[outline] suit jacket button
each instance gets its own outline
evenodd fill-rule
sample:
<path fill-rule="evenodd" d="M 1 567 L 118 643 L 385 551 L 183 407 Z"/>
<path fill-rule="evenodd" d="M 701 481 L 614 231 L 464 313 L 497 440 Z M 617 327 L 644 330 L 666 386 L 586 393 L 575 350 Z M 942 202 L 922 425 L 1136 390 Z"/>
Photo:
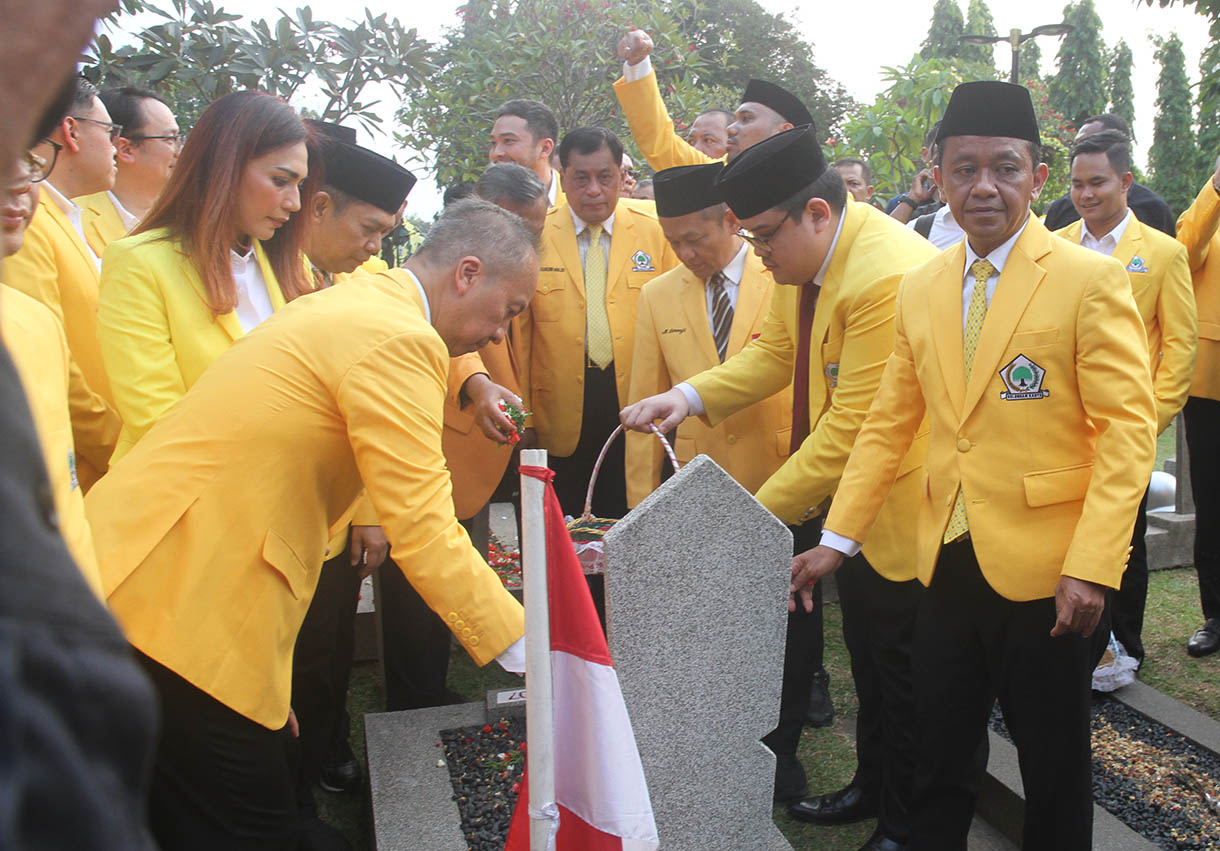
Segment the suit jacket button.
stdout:
<path fill-rule="evenodd" d="M 957 447 L 960 452 L 965 452 L 969 451 L 973 447 L 970 441 L 962 437 L 957 443 Z"/>
<path fill-rule="evenodd" d="M 478 645 L 480 640 L 478 636 L 473 636 L 468 639 L 468 644 L 473 647 Z"/>
<path fill-rule="evenodd" d="M 727 436 L 726 441 L 731 445 L 736 443 L 738 438 L 735 434 L 731 434 Z"/>

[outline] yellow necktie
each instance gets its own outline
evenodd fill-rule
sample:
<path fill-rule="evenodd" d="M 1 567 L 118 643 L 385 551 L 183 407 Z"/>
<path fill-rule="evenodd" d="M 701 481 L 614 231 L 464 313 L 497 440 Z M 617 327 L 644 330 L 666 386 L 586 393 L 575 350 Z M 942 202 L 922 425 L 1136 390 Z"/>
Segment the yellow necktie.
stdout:
<path fill-rule="evenodd" d="M 973 361 L 987 310 L 986 283 L 996 270 L 990 262 L 984 259 L 978 259 L 971 266 L 975 279 L 963 333 L 963 361 L 966 381 L 968 386 L 971 377 Z M 963 493 L 959 486 L 949 522 L 943 537 L 944 543 L 950 543 L 968 532 L 967 516 Z"/>
<path fill-rule="evenodd" d="M 610 325 L 606 305 L 606 279 L 607 275 L 605 254 L 601 246 L 602 229 L 601 225 L 589 225 L 589 243 L 585 258 L 584 277 L 586 298 L 587 350 L 589 361 L 600 369 L 604 369 L 614 358 Z"/>

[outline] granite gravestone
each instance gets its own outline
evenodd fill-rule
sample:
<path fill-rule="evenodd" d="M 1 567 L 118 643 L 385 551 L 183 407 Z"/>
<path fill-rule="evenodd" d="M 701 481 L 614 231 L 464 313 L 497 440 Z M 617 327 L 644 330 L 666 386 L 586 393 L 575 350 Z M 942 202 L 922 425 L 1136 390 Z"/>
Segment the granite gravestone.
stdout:
<path fill-rule="evenodd" d="M 779 711 L 792 540 L 789 531 L 711 459 L 701 454 L 613 526 L 605 539 L 607 567 L 607 624 L 611 650 L 642 760 L 662 846 L 667 851 L 730 851 L 792 848 L 771 821 L 775 756 L 758 740 L 776 725 Z"/>

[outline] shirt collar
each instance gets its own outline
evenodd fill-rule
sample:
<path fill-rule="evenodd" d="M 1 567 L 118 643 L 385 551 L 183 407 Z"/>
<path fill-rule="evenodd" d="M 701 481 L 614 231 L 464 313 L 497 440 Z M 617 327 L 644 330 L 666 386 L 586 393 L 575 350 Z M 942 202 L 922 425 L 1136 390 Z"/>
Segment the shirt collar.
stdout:
<path fill-rule="evenodd" d="M 573 208 L 569 204 L 569 209 L 575 228 L 576 235 L 578 236 L 590 226 L 576 214 Z M 615 217 L 615 213 L 613 212 L 601 225 L 605 233 L 612 236 L 613 224 Z"/>
<path fill-rule="evenodd" d="M 49 193 L 55 204 L 67 215 L 80 214 L 81 208 L 76 204 L 60 192 L 49 180 L 44 180 L 42 185 Z"/>
<path fill-rule="evenodd" d="M 744 275 L 744 268 L 749 247 L 743 240 L 742 244 L 734 257 L 721 271 L 721 272 L 728 282 L 735 284 L 740 284 Z"/>
<path fill-rule="evenodd" d="M 1002 274 L 1003 268 L 1016 242 L 1028 225 L 1031 214 L 1027 214 L 1027 218 L 1018 231 L 1002 244 L 990 252 L 985 258 L 981 258 L 972 248 L 968 234 L 964 241 L 966 250 L 965 270 L 968 273 L 976 259 L 987 259 L 995 269 L 997 276 Z"/>
<path fill-rule="evenodd" d="M 127 231 L 131 230 L 138 224 L 139 219 L 125 208 L 115 193 L 111 190 L 107 190 L 107 194 L 111 202 L 115 208 L 122 223 Z"/>
<path fill-rule="evenodd" d="M 417 287 L 423 303 L 425 318 L 429 325 L 432 323 L 430 305 L 427 294 L 422 284 L 419 279 L 411 270 L 404 267 L 406 274 L 410 277 Z"/>
<path fill-rule="evenodd" d="M 1114 241 L 1113 245 L 1116 247 L 1123 237 L 1132 217 L 1132 211 L 1128 207 L 1125 214 L 1119 223 L 1110 231 L 1106 234 L 1099 237 L 1094 236 L 1086 223 L 1082 219 L 1081 238 L 1082 245 L 1084 243 L 1086 236 L 1092 239 L 1095 243 L 1100 244 L 1104 242 L 1107 237 L 1112 237 Z"/>
<path fill-rule="evenodd" d="M 251 244 L 244 253 L 235 249 L 231 249 L 231 259 L 236 268 L 245 268 L 254 256 L 254 244 L 252 240 Z"/>
<path fill-rule="evenodd" d="M 559 174 L 552 168 L 550 173 L 551 179 L 547 190 L 548 200 L 548 207 L 555 206 L 557 195 L 559 180 Z"/>
<path fill-rule="evenodd" d="M 821 266 L 812 281 L 815 286 L 821 286 L 839 240 L 843 227 L 847 212 L 847 206 L 845 205 L 840 213 L 836 231 L 826 256 Z"/>

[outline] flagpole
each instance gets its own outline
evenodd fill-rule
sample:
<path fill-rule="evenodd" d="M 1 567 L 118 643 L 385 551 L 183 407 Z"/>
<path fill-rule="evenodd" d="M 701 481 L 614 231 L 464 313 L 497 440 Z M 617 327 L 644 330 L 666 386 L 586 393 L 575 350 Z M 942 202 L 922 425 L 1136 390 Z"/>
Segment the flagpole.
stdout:
<path fill-rule="evenodd" d="M 530 809 L 535 812 L 555 802 L 553 711 L 547 574 L 545 481 L 522 475 L 521 480 L 523 593 L 525 610 L 528 772 Z M 530 815 L 530 851 L 546 851 L 552 824 L 547 818 L 535 819 Z M 527 466 L 548 467 L 547 450 L 522 450 L 520 463 Z"/>

